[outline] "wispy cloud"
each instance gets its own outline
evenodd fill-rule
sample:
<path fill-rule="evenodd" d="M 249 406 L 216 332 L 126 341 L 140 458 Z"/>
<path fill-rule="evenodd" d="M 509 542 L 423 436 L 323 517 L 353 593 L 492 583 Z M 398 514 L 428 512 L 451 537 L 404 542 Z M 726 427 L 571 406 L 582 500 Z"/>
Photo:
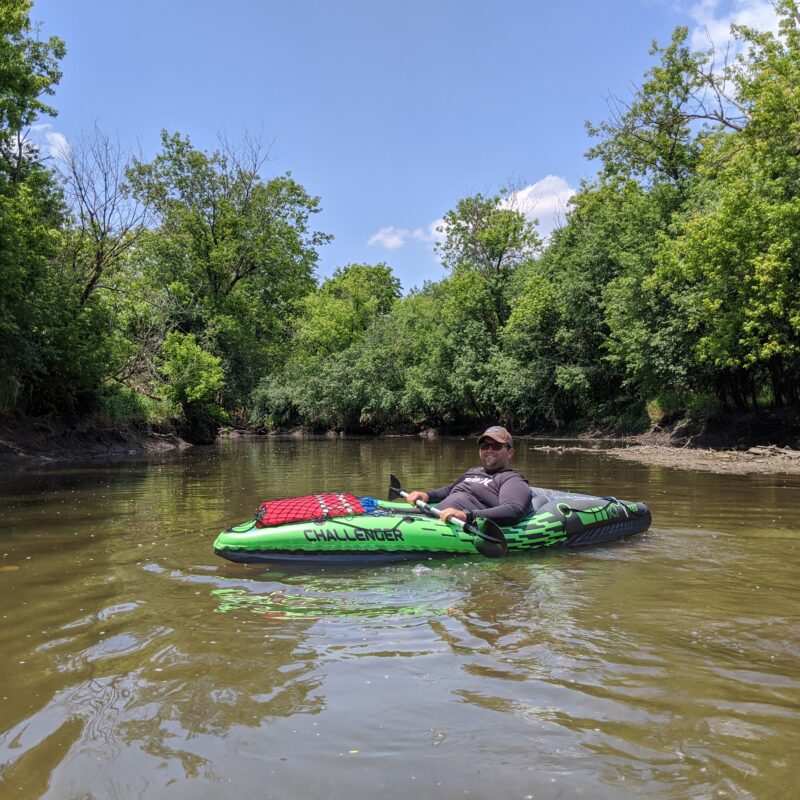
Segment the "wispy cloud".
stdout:
<path fill-rule="evenodd" d="M 427 228 L 417 228 L 412 231 L 412 238 L 418 241 L 434 244 L 444 240 L 445 236 L 444 231 L 439 229 L 444 227 L 444 221 L 441 217 L 428 224 Z"/>
<path fill-rule="evenodd" d="M 70 151 L 70 147 L 67 138 L 61 133 L 55 130 L 51 124 L 36 124 L 31 127 L 29 139 L 33 145 L 35 145 L 44 156 L 57 159 L 64 160 Z"/>
<path fill-rule="evenodd" d="M 367 244 L 381 246 L 388 250 L 395 250 L 401 248 L 409 241 L 417 241 L 432 244 L 443 239 L 443 234 L 436 229 L 443 225 L 443 221 L 440 217 L 424 228 L 418 227 L 413 229 L 390 226 L 382 228 L 368 239 Z"/>
<path fill-rule="evenodd" d="M 381 246 L 389 250 L 395 250 L 401 248 L 410 236 L 410 231 L 407 229 L 390 226 L 381 229 L 369 238 L 367 244 L 371 246 L 376 245 Z"/>
<path fill-rule="evenodd" d="M 538 220 L 538 230 L 541 236 L 546 239 L 556 226 L 564 219 L 569 202 L 575 192 L 562 176 L 548 175 L 540 180 L 513 192 L 500 202 L 501 207 L 517 210 L 530 219 Z M 378 246 L 391 251 L 398 250 L 410 242 L 421 242 L 432 248 L 436 243 L 445 240 L 444 219 L 438 218 L 425 226 L 411 229 L 392 226 L 384 227 L 368 238 L 367 245 Z"/>
<path fill-rule="evenodd" d="M 778 32 L 778 18 L 771 0 L 733 0 L 729 3 L 718 0 L 701 0 L 688 8 L 688 14 L 696 25 L 691 34 L 691 46 L 698 50 L 706 50 L 713 44 L 716 51 L 722 53 L 729 47 L 734 51 L 737 47 L 730 30 L 732 24 L 748 26 L 762 31 Z"/>

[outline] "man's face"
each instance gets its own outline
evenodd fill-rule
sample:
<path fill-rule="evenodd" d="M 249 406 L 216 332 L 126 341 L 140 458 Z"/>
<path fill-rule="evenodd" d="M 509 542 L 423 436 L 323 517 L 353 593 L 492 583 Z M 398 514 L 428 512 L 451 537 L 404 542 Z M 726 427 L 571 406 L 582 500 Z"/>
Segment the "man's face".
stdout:
<path fill-rule="evenodd" d="M 487 438 L 480 441 L 479 446 L 479 454 L 484 467 L 489 472 L 493 472 L 505 469 L 508 465 L 514 453 L 513 449 L 504 444 L 499 443 Z"/>

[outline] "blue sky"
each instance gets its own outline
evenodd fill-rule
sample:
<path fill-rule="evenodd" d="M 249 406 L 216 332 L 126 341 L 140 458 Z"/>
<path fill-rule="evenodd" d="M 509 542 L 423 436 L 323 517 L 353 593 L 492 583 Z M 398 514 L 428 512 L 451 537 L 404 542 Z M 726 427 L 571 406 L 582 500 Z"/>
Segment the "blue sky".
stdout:
<path fill-rule="evenodd" d="M 770 28 L 774 15 L 768 0 L 566 0 L 562 2 L 459 0 L 327 0 L 136 0 L 35 0 L 32 17 L 67 43 L 62 80 L 52 101 L 60 113 L 31 134 L 46 146 L 67 142 L 96 125 L 151 158 L 157 152 L 161 128 L 188 135 L 196 147 L 213 150 L 222 131 L 234 142 L 247 130 L 260 131 L 273 148 L 264 176 L 290 171 L 310 193 L 321 196 L 323 212 L 315 217 L 316 227 L 336 237 L 320 251 L 320 277 L 350 262 L 388 263 L 406 289 L 444 275 L 433 250 L 436 222 L 462 197 L 477 192 L 492 193 L 509 184 L 520 190 L 524 208 L 540 218 L 545 235 L 573 191 L 596 170 L 583 156 L 589 144 L 583 121 L 605 118 L 609 93 L 625 96 L 653 62 L 647 51 L 653 38 L 665 44 L 676 25 L 688 25 L 700 47 L 710 31 L 716 45 L 723 44 L 732 21 Z"/>

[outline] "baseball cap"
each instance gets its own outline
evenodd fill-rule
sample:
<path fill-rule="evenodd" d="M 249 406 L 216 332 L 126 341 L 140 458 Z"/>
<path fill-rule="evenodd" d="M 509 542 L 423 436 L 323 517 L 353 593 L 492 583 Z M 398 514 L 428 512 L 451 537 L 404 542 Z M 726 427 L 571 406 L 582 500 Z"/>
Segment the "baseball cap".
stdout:
<path fill-rule="evenodd" d="M 511 435 L 505 427 L 499 426 L 491 426 L 479 437 L 478 442 L 480 442 L 485 439 L 490 439 L 499 443 L 508 445 L 509 448 L 513 447 L 513 441 Z"/>

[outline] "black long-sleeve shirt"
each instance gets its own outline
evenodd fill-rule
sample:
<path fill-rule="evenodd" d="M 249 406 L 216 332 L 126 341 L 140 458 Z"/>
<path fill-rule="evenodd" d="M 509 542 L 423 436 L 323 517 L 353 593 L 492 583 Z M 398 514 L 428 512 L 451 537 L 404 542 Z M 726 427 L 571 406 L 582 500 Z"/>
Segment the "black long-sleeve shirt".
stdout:
<path fill-rule="evenodd" d="M 476 512 L 477 516 L 484 517 L 500 525 L 509 526 L 517 523 L 531 512 L 531 492 L 528 482 L 523 476 L 511 469 L 505 469 L 490 474 L 484 467 L 475 467 L 462 474 L 452 483 L 441 488 L 428 491 L 429 501 L 443 507 L 452 507 L 467 512 Z"/>

